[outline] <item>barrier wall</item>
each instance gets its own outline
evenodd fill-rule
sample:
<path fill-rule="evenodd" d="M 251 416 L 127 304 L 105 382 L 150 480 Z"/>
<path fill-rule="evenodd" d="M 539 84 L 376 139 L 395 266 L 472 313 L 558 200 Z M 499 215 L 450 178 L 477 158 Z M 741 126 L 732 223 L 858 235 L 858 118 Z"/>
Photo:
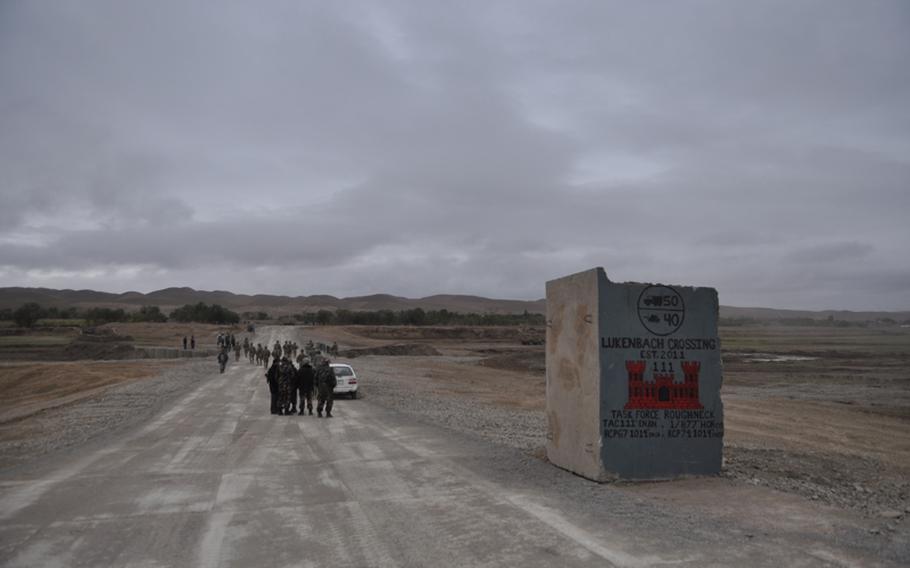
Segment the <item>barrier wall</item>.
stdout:
<path fill-rule="evenodd" d="M 593 480 L 623 479 L 655 479 L 719 473 L 722 462 L 723 438 L 723 410 L 720 395 L 722 372 L 719 341 L 717 335 L 718 301 L 715 289 L 677 286 L 610 282 L 601 267 L 547 282 L 547 371 L 548 459 L 556 465 Z"/>

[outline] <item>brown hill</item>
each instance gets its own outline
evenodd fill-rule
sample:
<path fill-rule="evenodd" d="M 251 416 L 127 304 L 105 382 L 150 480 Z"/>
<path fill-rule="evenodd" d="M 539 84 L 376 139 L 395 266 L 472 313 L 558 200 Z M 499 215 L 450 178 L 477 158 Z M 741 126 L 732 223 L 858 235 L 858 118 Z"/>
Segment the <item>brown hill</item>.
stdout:
<path fill-rule="evenodd" d="M 216 303 L 236 311 L 264 311 L 274 316 L 322 309 L 375 310 L 405 310 L 419 307 L 426 310 L 446 309 L 453 312 L 496 313 L 521 313 L 526 310 L 533 313 L 542 313 L 546 310 L 544 300 L 530 301 L 490 299 L 475 296 L 443 295 L 414 299 L 382 294 L 355 297 L 339 298 L 329 295 L 298 296 L 258 295 L 235 294 L 225 291 L 198 291 L 191 288 L 168 288 L 144 294 L 133 291 L 120 294 L 90 291 L 58 290 L 35 288 L 8 287 L 0 289 L 0 308 L 15 308 L 26 302 L 36 302 L 45 307 L 119 307 L 132 310 L 144 305 L 156 305 L 167 311 L 179 306 L 201 302 L 211 304 Z"/>
<path fill-rule="evenodd" d="M 15 308 L 26 302 L 35 302 L 46 307 L 120 307 L 131 311 L 143 305 L 158 305 L 166 312 L 180 306 L 199 302 L 216 303 L 236 311 L 264 311 L 274 316 L 326 309 L 371 310 L 405 310 L 419 307 L 425 310 L 446 310 L 463 313 L 546 313 L 546 299 L 529 301 L 487 298 L 469 295 L 436 295 L 415 299 L 383 294 L 343 298 L 327 295 L 295 296 L 235 294 L 227 291 L 201 291 L 186 287 L 172 287 L 144 294 L 132 291 L 120 294 L 83 290 L 58 290 L 43 288 L 8 287 L 0 289 L 0 308 Z M 901 322 L 910 320 L 910 311 L 893 312 L 873 311 L 858 312 L 838 310 L 813 311 L 764 308 L 720 306 L 720 315 L 724 318 L 747 318 L 763 321 L 781 319 L 807 318 L 819 320 L 830 318 L 849 321 L 873 321 L 888 318 Z"/>

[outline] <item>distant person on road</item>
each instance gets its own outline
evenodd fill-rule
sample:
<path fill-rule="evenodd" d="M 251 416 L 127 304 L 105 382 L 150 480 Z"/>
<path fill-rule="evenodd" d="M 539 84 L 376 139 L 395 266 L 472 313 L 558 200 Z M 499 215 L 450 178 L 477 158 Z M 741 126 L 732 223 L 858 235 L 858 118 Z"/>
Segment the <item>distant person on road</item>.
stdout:
<path fill-rule="evenodd" d="M 187 336 L 184 336 L 183 339 L 182 344 L 183 342 L 183 350 L 187 350 L 188 343 L 188 339 Z"/>
<path fill-rule="evenodd" d="M 297 375 L 297 386 L 299 393 L 299 415 L 304 415 L 304 404 L 306 401 L 306 409 L 311 417 L 313 414 L 313 403 L 312 403 L 315 379 L 315 372 L 308 358 L 303 358 L 300 365 Z"/>
<path fill-rule="evenodd" d="M 282 351 L 280 343 L 276 340 L 275 344 L 272 350 L 271 355 L 273 359 L 278 360 L 281 358 Z"/>
<path fill-rule="evenodd" d="M 220 368 L 220 373 L 224 373 L 227 363 L 229 359 L 229 356 L 226 349 L 222 349 L 217 356 L 217 360 L 219 364 Z"/>
<path fill-rule="evenodd" d="M 270 392 L 270 412 L 274 415 L 279 414 L 278 397 L 278 385 L 280 372 L 279 363 L 276 359 L 268 369 L 265 375 Z"/>
<path fill-rule="evenodd" d="M 317 414 L 320 418 L 324 409 L 327 417 L 332 417 L 333 399 L 333 391 L 337 383 L 337 380 L 331 367 L 329 359 L 325 358 L 321 362 L 316 371 L 315 377 L 317 392 Z"/>
<path fill-rule="evenodd" d="M 195 335 L 191 336 L 190 345 L 191 343 L 191 349 L 194 350 L 196 346 L 196 341 L 194 336 Z"/>

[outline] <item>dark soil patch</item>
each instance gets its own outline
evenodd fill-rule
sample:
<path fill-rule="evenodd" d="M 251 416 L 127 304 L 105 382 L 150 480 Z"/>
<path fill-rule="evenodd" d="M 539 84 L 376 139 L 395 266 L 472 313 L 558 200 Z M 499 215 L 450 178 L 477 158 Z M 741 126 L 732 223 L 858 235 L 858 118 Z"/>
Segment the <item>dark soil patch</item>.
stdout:
<path fill-rule="evenodd" d="M 438 356 L 442 354 L 431 345 L 421 344 L 393 344 L 383 346 L 364 348 L 351 349 L 340 352 L 340 355 L 345 357 L 352 358 L 369 355 L 394 356 Z"/>
<path fill-rule="evenodd" d="M 393 340 L 453 340 L 476 341 L 498 341 L 518 343 L 530 340 L 542 340 L 545 334 L 545 329 L 539 328 L 444 326 L 350 326 L 343 328 L 350 333 L 374 339 Z"/>
<path fill-rule="evenodd" d="M 524 350 L 499 354 L 483 359 L 479 364 L 488 367 L 513 371 L 526 372 L 530 374 L 543 376 L 546 370 L 545 363 L 545 354 L 543 350 Z"/>

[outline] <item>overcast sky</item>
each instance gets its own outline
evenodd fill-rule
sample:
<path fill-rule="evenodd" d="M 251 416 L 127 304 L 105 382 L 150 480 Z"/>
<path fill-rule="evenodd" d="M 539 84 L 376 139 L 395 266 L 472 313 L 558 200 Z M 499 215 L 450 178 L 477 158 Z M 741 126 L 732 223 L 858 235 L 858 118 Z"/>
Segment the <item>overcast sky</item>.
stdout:
<path fill-rule="evenodd" d="M 0 1 L 0 285 L 149 291 L 171 285 L 252 293 L 360 295 L 379 292 L 414 297 L 451 292 L 520 299 L 543 298 L 545 280 L 601 265 L 612 280 L 715 286 L 724 305 L 817 309 L 910 309 L 910 1 L 559 2 L 312 2 Z"/>

